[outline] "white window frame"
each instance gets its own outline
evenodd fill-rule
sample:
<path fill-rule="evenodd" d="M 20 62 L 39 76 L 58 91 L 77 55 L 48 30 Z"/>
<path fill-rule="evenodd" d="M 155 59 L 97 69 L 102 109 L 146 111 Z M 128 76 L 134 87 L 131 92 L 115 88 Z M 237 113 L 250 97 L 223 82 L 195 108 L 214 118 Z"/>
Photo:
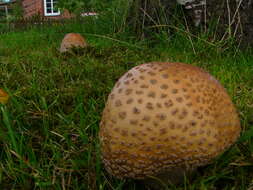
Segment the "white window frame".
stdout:
<path fill-rule="evenodd" d="M 47 4 L 46 0 L 43 0 L 44 4 L 44 15 L 47 16 L 56 16 L 60 15 L 60 10 L 57 11 L 59 12 L 53 13 L 55 12 L 47 13 Z M 51 2 L 50 1 L 52 9 L 52 11 L 54 7 L 53 6 L 53 1 L 55 0 L 50 0 Z"/>

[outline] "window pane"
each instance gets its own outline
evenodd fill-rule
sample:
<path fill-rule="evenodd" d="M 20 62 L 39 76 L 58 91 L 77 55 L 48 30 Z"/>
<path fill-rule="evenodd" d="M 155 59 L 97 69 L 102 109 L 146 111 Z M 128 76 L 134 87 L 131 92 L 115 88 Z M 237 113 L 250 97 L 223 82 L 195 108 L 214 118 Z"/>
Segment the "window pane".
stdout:
<path fill-rule="evenodd" d="M 58 2 L 57 0 L 54 0 L 52 1 L 53 7 L 56 7 Z"/>
<path fill-rule="evenodd" d="M 52 8 L 52 4 L 48 3 L 46 5 L 47 8 Z"/>
<path fill-rule="evenodd" d="M 53 12 L 54 13 L 58 13 L 58 9 L 54 9 Z"/>
<path fill-rule="evenodd" d="M 45 12 L 49 13 L 52 13 L 52 9 L 50 8 L 45 9 L 48 10 Z"/>

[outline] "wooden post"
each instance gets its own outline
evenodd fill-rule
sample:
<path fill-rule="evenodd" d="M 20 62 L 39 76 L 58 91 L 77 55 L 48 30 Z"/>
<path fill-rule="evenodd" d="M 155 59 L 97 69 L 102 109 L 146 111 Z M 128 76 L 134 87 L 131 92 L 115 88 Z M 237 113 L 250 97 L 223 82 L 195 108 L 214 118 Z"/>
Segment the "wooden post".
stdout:
<path fill-rule="evenodd" d="M 6 19 L 8 16 L 8 8 L 6 4 L 5 7 L 4 5 L 5 9 Z"/>

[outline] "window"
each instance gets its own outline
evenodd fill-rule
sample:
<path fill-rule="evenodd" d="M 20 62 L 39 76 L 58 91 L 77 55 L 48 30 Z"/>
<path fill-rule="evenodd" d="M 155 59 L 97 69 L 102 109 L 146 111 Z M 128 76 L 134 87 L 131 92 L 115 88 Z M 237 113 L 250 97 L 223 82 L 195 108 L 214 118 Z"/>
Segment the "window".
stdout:
<path fill-rule="evenodd" d="M 60 12 L 58 8 L 56 8 L 57 0 L 44 0 L 44 12 L 45 16 L 55 16 L 60 15 Z"/>

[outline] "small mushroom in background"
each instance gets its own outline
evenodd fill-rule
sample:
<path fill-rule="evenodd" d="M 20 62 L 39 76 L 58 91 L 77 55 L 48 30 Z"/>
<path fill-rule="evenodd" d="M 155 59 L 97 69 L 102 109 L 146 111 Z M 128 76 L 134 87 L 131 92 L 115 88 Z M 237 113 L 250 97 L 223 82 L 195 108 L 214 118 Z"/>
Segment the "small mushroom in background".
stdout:
<path fill-rule="evenodd" d="M 104 109 L 100 125 L 99 135 L 101 147 L 102 160 L 108 173 L 118 178 L 132 178 L 146 181 L 151 185 L 155 187 L 157 184 L 150 179 L 154 177 L 167 184 L 182 182 L 185 176 L 192 173 L 197 167 L 205 165 L 209 163 L 233 144 L 240 134 L 240 122 L 235 108 L 228 94 L 219 82 L 208 73 L 197 67 L 188 64 L 178 63 L 171 63 L 153 62 L 140 65 L 133 68 L 124 74 L 116 83 L 109 96 Z"/>
<path fill-rule="evenodd" d="M 8 92 L 7 94 L 3 89 L 0 88 L 0 104 L 6 104 L 8 102 L 9 98 Z"/>
<path fill-rule="evenodd" d="M 61 43 L 60 50 L 61 53 L 69 52 L 71 49 L 76 48 L 84 48 L 88 46 L 88 45 L 86 41 L 83 36 L 77 33 L 70 33 L 66 34 Z"/>

